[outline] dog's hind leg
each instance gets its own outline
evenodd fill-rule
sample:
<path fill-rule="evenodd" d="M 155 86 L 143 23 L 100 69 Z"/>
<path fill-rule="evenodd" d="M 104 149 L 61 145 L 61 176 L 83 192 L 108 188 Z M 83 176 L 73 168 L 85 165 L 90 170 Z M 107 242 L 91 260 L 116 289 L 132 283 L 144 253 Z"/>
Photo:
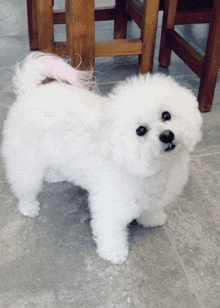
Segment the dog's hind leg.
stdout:
<path fill-rule="evenodd" d="M 44 175 L 45 162 L 41 154 L 33 149 L 34 148 L 29 147 L 28 149 L 22 149 L 22 151 L 17 151 L 15 155 L 8 155 L 5 160 L 7 177 L 11 186 L 12 191 L 18 199 L 18 209 L 23 215 L 33 217 L 39 214 L 39 203 L 36 198 L 41 188 Z"/>
<path fill-rule="evenodd" d="M 146 210 L 141 213 L 141 214 L 137 219 L 138 223 L 144 226 L 145 227 L 158 227 L 163 225 L 166 221 L 166 215 L 163 208 L 156 211 L 146 211 Z"/>

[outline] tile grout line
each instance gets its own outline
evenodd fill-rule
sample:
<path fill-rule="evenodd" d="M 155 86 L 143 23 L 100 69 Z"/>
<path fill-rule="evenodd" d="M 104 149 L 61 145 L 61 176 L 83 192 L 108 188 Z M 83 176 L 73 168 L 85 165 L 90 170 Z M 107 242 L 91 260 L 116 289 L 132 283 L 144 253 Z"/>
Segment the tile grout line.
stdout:
<path fill-rule="evenodd" d="M 192 288 L 195 295 L 197 299 L 199 304 L 200 304 L 201 308 L 205 308 L 202 303 L 199 296 L 198 295 L 195 286 L 191 284 L 190 279 L 188 273 L 180 256 L 176 248 L 175 244 L 169 235 L 169 233 L 167 231 L 166 226 L 164 226 L 164 229 L 167 235 L 172 247 L 173 248 L 176 255 L 179 261 L 186 276 L 189 283 Z"/>

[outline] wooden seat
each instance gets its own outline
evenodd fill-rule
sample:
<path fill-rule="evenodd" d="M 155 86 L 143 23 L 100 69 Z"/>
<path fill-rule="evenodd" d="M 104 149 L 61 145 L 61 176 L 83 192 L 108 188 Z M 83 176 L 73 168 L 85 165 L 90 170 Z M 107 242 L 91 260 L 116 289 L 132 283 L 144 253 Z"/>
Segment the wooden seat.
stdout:
<path fill-rule="evenodd" d="M 144 73 L 151 72 L 153 67 L 153 63 L 159 4 L 159 0 L 143 0 L 143 4 L 140 0 L 116 0 L 115 7 L 99 8 L 94 8 L 94 0 L 65 0 L 65 11 L 59 11 L 53 10 L 53 5 L 52 0 L 27 0 L 29 34 L 30 50 L 38 50 L 55 53 L 61 56 L 70 56 L 74 67 L 78 66 L 79 62 L 79 55 L 81 56 L 82 62 L 79 69 L 87 69 L 94 65 L 94 57 L 111 56 L 139 55 L 139 72 Z M 102 21 L 104 20 L 114 20 L 114 39 L 110 41 L 101 41 L 95 42 L 95 21 Z M 141 34 L 140 38 L 126 39 L 127 21 L 130 16 L 141 29 Z M 66 42 L 54 42 L 54 24 L 66 24 Z"/>
<path fill-rule="evenodd" d="M 200 79 L 200 83 L 198 97 L 199 105 L 201 112 L 207 112 L 211 110 L 220 62 L 220 0 L 191 1 L 165 0 L 161 40 L 159 60 L 161 66 L 165 66 L 166 67 L 170 65 L 171 51 L 173 51 L 197 74 Z M 210 23 L 206 50 L 204 58 L 174 30 L 175 25 L 192 24 L 196 23 Z M 186 2 L 191 3 L 191 9 L 186 7 Z M 203 4 L 202 8 L 199 4 Z"/>

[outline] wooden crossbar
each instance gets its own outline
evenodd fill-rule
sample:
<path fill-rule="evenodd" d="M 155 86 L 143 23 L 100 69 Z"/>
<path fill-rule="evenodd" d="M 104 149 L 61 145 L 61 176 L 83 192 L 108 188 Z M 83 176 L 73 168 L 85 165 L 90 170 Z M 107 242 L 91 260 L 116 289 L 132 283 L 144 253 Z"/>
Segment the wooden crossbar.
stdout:
<path fill-rule="evenodd" d="M 201 77 L 202 71 L 202 67 L 204 59 L 193 47 L 189 44 L 174 30 L 169 30 L 167 34 L 167 38 L 169 41 L 170 46 L 175 53 L 192 69 L 194 73 L 198 75 L 198 77 Z"/>

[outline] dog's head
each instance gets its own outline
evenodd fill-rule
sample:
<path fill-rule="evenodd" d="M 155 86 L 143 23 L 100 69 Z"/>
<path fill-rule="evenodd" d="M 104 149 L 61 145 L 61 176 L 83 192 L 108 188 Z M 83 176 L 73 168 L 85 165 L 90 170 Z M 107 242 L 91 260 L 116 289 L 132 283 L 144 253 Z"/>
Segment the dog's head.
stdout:
<path fill-rule="evenodd" d="M 196 144 L 201 138 L 201 131 L 202 119 L 198 107 L 198 103 L 191 91 L 181 86 L 171 78 L 164 75 L 158 74 L 152 75 L 149 74 L 131 78 L 115 87 L 109 96 L 110 100 L 108 111 L 108 121 L 107 125 L 108 129 L 108 152 L 117 164 L 135 174 L 146 176 L 156 173 L 160 168 L 162 162 L 170 159 L 171 163 L 173 158 L 183 151 L 191 152 Z"/>

